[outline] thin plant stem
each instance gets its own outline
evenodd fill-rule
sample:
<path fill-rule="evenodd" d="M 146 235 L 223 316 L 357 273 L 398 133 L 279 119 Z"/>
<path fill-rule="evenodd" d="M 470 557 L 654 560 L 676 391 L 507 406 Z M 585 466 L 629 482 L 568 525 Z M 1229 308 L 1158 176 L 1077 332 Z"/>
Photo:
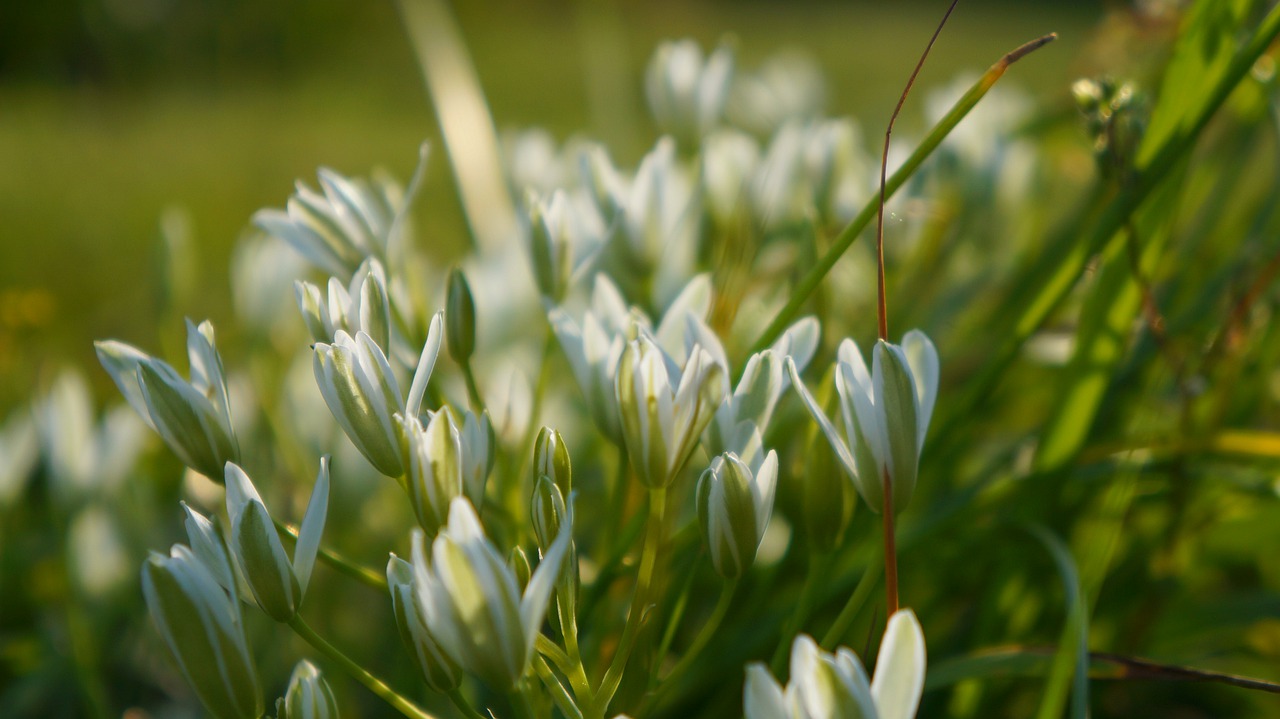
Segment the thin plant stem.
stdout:
<path fill-rule="evenodd" d="M 893 127 L 909 93 L 929 53 L 959 0 L 953 0 L 920 57 L 907 82 L 892 113 L 885 132 L 880 173 L 879 202 L 877 216 L 876 245 L 878 277 L 877 299 L 878 319 L 878 335 L 881 340 L 888 340 L 886 291 L 883 240 L 883 220 L 886 197 L 887 158 Z"/>
<path fill-rule="evenodd" d="M 652 669 L 649 681 L 649 690 L 653 689 L 659 681 L 658 673 L 669 651 L 687 607 L 696 573 L 696 561 L 691 563 L 676 599 L 672 607 L 666 628 L 659 644 L 658 650 L 651 663 Z"/>
<path fill-rule="evenodd" d="M 553 700 L 565 715 L 571 719 L 582 719 L 582 712 L 554 673 L 551 668 L 541 656 L 534 658 L 533 665 L 536 673 L 550 692 Z"/>
<path fill-rule="evenodd" d="M 524 719 L 537 719 L 538 715 L 532 693 L 532 684 L 523 678 L 518 684 L 516 689 L 512 694 L 511 698 L 513 706 L 516 710 L 518 715 Z"/>
<path fill-rule="evenodd" d="M 887 468 L 884 472 L 883 501 L 882 511 L 884 536 L 884 559 L 887 619 L 899 610 L 899 600 L 894 506 L 891 481 Z"/>
<path fill-rule="evenodd" d="M 769 664 L 775 675 L 780 674 L 788 655 L 792 639 L 800 630 L 811 611 L 815 593 L 819 584 L 824 578 L 827 563 L 823 555 L 811 549 L 805 578 L 800 595 L 793 612 L 784 626 L 777 646 Z"/>
<path fill-rule="evenodd" d="M 566 673 L 575 694 L 579 701 L 588 700 L 592 697 L 592 689 L 583 664 L 578 639 L 574 583 L 563 584 L 557 589 L 556 600 L 558 615 L 569 665 Z"/>
<path fill-rule="evenodd" d="M 385 593 L 388 591 L 388 586 L 384 575 L 370 568 L 363 566 L 335 551 L 322 546 L 318 549 L 318 557 L 337 571 Z M 296 543 L 298 536 L 298 527 L 272 519 L 279 533 Z"/>
<path fill-rule="evenodd" d="M 828 651 L 832 651 L 837 643 L 846 635 L 855 618 L 870 596 L 879 577 L 881 566 L 877 558 L 873 558 L 864 571 L 857 585 L 839 614 L 820 642 L 821 646 Z"/>
<path fill-rule="evenodd" d="M 1025 44 L 1005 55 L 985 72 L 930 131 L 921 143 L 884 185 L 884 198 L 891 197 L 921 165 L 1005 73 L 1010 65 L 1035 50 L 1057 38 L 1056 34 L 1049 34 Z M 774 317 L 751 348 L 750 353 L 760 352 L 769 347 L 789 324 L 838 261 L 869 224 L 879 207 L 881 197 L 877 196 L 868 201 L 857 216 L 835 238 L 830 248 L 796 286 L 786 304 Z"/>
<path fill-rule="evenodd" d="M 340 666 L 347 673 L 403 715 L 412 719 L 435 719 L 433 716 L 396 691 L 315 632 L 300 616 L 295 616 L 288 624 L 295 632 L 317 650 L 324 654 Z"/>
<path fill-rule="evenodd" d="M 456 708 L 468 719 L 485 719 L 484 715 L 475 710 L 463 695 L 459 689 L 455 687 L 447 692 L 447 695 Z"/>
<path fill-rule="evenodd" d="M 461 363 L 470 405 L 471 405 L 472 411 L 479 415 L 485 411 L 485 406 L 476 381 L 472 367 L 471 362 L 468 360 Z"/>
<path fill-rule="evenodd" d="M 562 673 L 569 674 L 570 666 L 570 662 L 567 653 L 550 639 L 543 634 L 539 634 L 535 640 L 535 651 L 550 660 L 560 669 Z"/>
<path fill-rule="evenodd" d="M 666 688 L 672 686 L 673 682 L 683 675 L 705 649 L 718 630 L 731 605 L 740 583 L 740 577 L 724 581 L 717 604 L 690 646 L 670 672 L 661 682 L 638 713 L 643 716 L 648 714 L 648 710 L 660 700 Z"/>
<path fill-rule="evenodd" d="M 632 602 L 617 651 L 603 679 L 589 710 L 586 714 L 588 718 L 603 717 L 620 683 L 622 675 L 635 643 L 649 599 L 650 590 L 661 542 L 665 516 L 666 487 L 650 488 L 648 524 Z"/>

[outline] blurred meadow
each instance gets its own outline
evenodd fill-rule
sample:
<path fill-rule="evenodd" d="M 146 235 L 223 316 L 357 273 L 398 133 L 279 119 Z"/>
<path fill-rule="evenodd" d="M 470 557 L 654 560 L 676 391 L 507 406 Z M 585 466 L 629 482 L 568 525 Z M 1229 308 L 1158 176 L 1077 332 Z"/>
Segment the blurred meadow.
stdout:
<path fill-rule="evenodd" d="M 917 79 L 894 131 L 889 170 L 900 166 L 957 97 L 1005 52 L 1053 31 L 1059 38 L 1018 62 L 889 202 L 885 236 L 891 337 L 918 326 L 936 342 L 943 372 L 912 506 L 898 520 L 903 602 L 920 617 L 929 652 L 920 717 L 1280 717 L 1280 289 L 1280 85 L 1276 80 L 1276 3 L 1266 0 L 962 0 Z M 147 553 L 184 540 L 178 500 L 217 515 L 224 494 L 138 422 L 95 355 L 94 340 L 116 338 L 174 362 L 184 356 L 183 316 L 215 325 L 245 463 L 281 523 L 302 518 L 319 454 L 336 455 L 325 543 L 373 573 L 377 596 L 324 555 L 305 612 L 319 631 L 438 717 L 465 715 L 456 698 L 429 692 L 401 645 L 382 573 L 388 550 L 409 559 L 409 528 L 426 524 L 345 426 L 331 422 L 312 380 L 312 349 L 330 339 L 306 335 L 291 298 L 264 311 L 266 289 L 283 272 L 322 283 L 331 270 L 262 249 L 255 211 L 286 206 L 297 180 L 314 185 L 318 166 L 355 178 L 381 171 L 407 185 L 424 141 L 432 148 L 412 214 L 412 274 L 436 284 L 404 292 L 420 306 L 384 339 L 403 386 L 410 386 L 392 342 L 420 351 L 449 266 L 461 262 L 478 291 L 481 383 L 492 411 L 511 364 L 539 388 L 528 425 L 498 417 L 495 477 L 480 492 L 490 539 L 539 557 L 547 544 L 528 525 L 530 438 L 544 420 L 563 421 L 578 493 L 573 531 L 582 564 L 583 644 L 597 676 L 614 652 L 638 553 L 645 493 L 629 478 L 625 443 L 608 437 L 547 323 L 549 300 L 484 278 L 434 110 L 397 2 L 192 3 L 175 0 L 0 2 L 0 717 L 196 717 L 203 711 L 144 606 L 137 573 Z M 568 157 L 573 138 L 599 140 L 620 169 L 652 157 L 662 127 L 645 102 L 646 66 L 663 40 L 691 38 L 707 52 L 724 42 L 745 75 L 779 52 L 799 52 L 823 71 L 819 117 L 853 117 L 861 174 L 839 211 L 807 206 L 789 226 L 747 230 L 760 255 L 737 258 L 708 206 L 698 231 L 730 249 L 695 258 L 718 293 L 706 315 L 736 368 L 767 338 L 765 328 L 874 190 L 885 123 L 948 3 L 937 0 L 865 1 L 498 0 L 450 4 L 500 138 L 543 127 Z M 653 612 L 630 670 L 604 716 L 741 716 L 744 664 L 763 660 L 777 674 L 797 630 L 852 648 L 870 669 L 885 621 L 879 518 L 847 486 L 827 510 L 847 515 L 824 549 L 805 523 L 823 510 L 803 476 L 843 476 L 806 406 L 788 388 L 764 442 L 780 454 L 777 508 L 756 562 L 722 615 L 694 509 L 693 484 L 715 454 L 706 441 L 676 483 Z M 822 335 L 805 381 L 829 412 L 837 405 L 830 366 L 841 338 L 875 339 L 875 267 L 868 230 L 789 319 L 817 315 Z M 346 717 L 392 716 L 390 708 L 246 601 L 245 623 L 270 712 L 299 657 L 318 661 Z M 479 407 L 469 366 L 443 356 L 427 395 L 434 407 Z M 711 615 L 726 635 L 670 686 L 657 682 Z M 467 680 L 464 698 L 503 717 L 516 703 L 482 682 Z M 671 302 L 647 279 L 622 289 L 656 321 Z M 563 637 L 563 618 L 552 616 L 546 634 Z M 553 394 L 537 416 L 543 383 Z"/>
<path fill-rule="evenodd" d="M 391 4 L 290 3 L 203 5 L 156 0 L 145 2 L 10 4 L 0 11 L 0 215 L 6 218 L 0 260 L 0 408 L 14 407 L 63 363 L 91 366 L 93 338 L 143 339 L 159 321 L 160 217 L 170 207 L 187 216 L 199 259 L 180 307 L 190 317 L 225 318 L 230 313 L 227 269 L 232 246 L 255 209 L 281 202 L 296 179 L 310 177 L 318 164 L 361 175 L 378 166 L 407 179 L 422 140 L 439 147 L 439 132 L 400 19 Z M 940 11 L 929 2 L 684 3 L 459 3 L 458 17 L 498 129 L 542 126 L 561 138 L 577 132 L 608 141 L 621 160 L 632 163 L 646 148 L 653 126 L 644 109 L 640 81 L 645 61 L 661 38 L 694 37 L 706 46 L 731 36 L 746 64 L 791 47 L 812 55 L 826 73 L 830 115 L 855 115 L 871 135 L 887 118 L 918 52 L 934 27 Z M 1004 52 L 1049 30 L 1061 33 L 1050 57 L 1022 66 L 1013 82 L 1034 93 L 1053 112 L 1068 113 L 1069 83 L 1133 49 L 1107 43 L 1108 18 L 1096 2 L 977 2 L 957 14 L 938 46 L 945 58 L 923 69 L 920 87 L 943 84 L 961 70 L 979 72 Z M 437 256 L 451 260 L 465 248 L 465 228 L 442 153 L 436 153 L 416 217 Z M 589 108 L 591 85 L 605 83 L 604 108 Z M 919 113 L 907 112 L 900 128 L 920 128 Z M 106 376 L 92 372 L 94 386 L 105 392 Z"/>

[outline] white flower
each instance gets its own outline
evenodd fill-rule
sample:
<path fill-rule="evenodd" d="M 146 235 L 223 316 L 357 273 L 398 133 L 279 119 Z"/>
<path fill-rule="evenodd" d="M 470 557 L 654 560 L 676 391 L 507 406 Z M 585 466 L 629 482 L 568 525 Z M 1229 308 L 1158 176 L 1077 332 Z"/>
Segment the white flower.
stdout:
<path fill-rule="evenodd" d="M 616 379 L 617 402 L 623 437 L 633 468 L 644 483 L 651 487 L 664 487 L 670 484 L 696 448 L 701 434 L 713 417 L 725 394 L 723 369 L 706 350 L 695 346 L 682 367 L 677 366 L 647 337 L 643 335 L 629 343 L 619 362 Z"/>
<path fill-rule="evenodd" d="M 870 373 L 855 343 L 847 339 L 840 345 L 835 373 L 846 437 L 842 438 L 803 383 L 793 362 L 788 364 L 788 371 L 808 409 L 821 428 L 863 498 L 874 512 L 883 509 L 885 482 L 891 486 L 894 513 L 901 512 L 909 502 L 915 487 L 919 458 L 935 402 L 939 377 L 938 356 L 933 344 L 923 332 L 913 330 L 905 334 L 901 346 L 878 340 L 873 351 L 873 365 Z"/>
<path fill-rule="evenodd" d="M 914 719 L 923 690 L 926 665 L 926 653 L 923 634 L 913 612 L 906 608 L 895 613 L 888 622 L 877 659 L 874 678 L 869 682 L 865 671 L 856 655 L 847 648 L 840 648 L 834 655 L 821 650 L 813 639 L 805 635 L 797 636 L 792 646 L 789 683 L 784 690 L 763 664 L 749 664 L 744 692 L 745 719 Z"/>
<path fill-rule="evenodd" d="M 432 544 L 428 558 L 423 532 L 415 530 L 413 537 L 414 580 L 428 628 L 446 655 L 464 669 L 486 680 L 494 689 L 509 690 L 525 675 L 534 652 L 535 639 L 540 631 L 554 587 L 570 545 L 572 517 L 561 524 L 560 533 L 544 555 L 522 595 L 514 572 L 486 537 L 473 507 L 465 498 L 455 498 L 451 505 L 448 524 Z"/>
<path fill-rule="evenodd" d="M 696 504 L 698 517 L 713 565 L 718 573 L 727 578 L 735 578 L 742 575 L 753 562 L 773 509 L 778 468 L 777 454 L 771 449 L 755 472 L 733 453 L 727 452 L 714 458 L 711 465 L 702 475 L 698 483 Z"/>
<path fill-rule="evenodd" d="M 699 45 L 690 38 L 678 41 L 668 41 L 659 45 L 648 66 L 645 77 L 645 90 L 651 111 L 658 125 L 663 131 L 676 135 L 685 141 L 696 142 L 720 122 L 728 96 L 734 68 L 734 57 L 730 47 L 722 44 L 705 58 Z"/>
<path fill-rule="evenodd" d="M 317 342 L 331 343 L 339 329 L 353 335 L 359 332 L 367 333 L 379 347 L 390 347 L 390 302 L 385 271 L 381 263 L 372 258 L 363 262 L 346 287 L 337 277 L 331 277 L 327 284 L 327 298 L 316 285 L 305 281 L 295 281 L 295 295 L 299 309 L 312 339 Z"/>
<path fill-rule="evenodd" d="M 274 524 L 253 483 L 240 467 L 230 462 L 225 469 L 227 510 L 231 525 L 230 551 L 260 607 L 270 616 L 280 622 L 288 622 L 295 616 L 305 594 L 315 562 L 327 514 L 329 479 L 329 460 L 327 456 L 321 459 L 320 468 L 299 533 L 292 561 L 286 554 Z"/>
<path fill-rule="evenodd" d="M 261 691 L 252 655 L 247 644 L 238 600 L 233 594 L 229 596 L 210 571 L 187 546 L 173 545 L 169 556 L 153 553 L 142 566 L 142 586 L 146 603 L 159 632 L 175 657 L 183 674 L 209 712 L 220 719 L 239 719 L 262 716 L 263 711 Z"/>
<path fill-rule="evenodd" d="M 283 702 L 283 712 L 278 712 L 277 719 L 338 719 L 339 713 L 336 699 L 329 684 L 323 677 L 317 667 L 307 660 L 302 660 L 294 668 Z"/>
<path fill-rule="evenodd" d="M 390 477 L 400 477 L 405 471 L 401 456 L 400 434 L 393 416 L 416 417 L 419 413 L 426 388 L 443 340 L 443 313 L 438 312 L 433 319 L 406 399 L 402 399 L 400 387 L 382 349 L 363 331 L 353 338 L 344 331 L 337 330 L 333 344 L 316 343 L 313 364 L 315 377 L 330 411 L 353 443 L 377 470 Z"/>
<path fill-rule="evenodd" d="M 331 274 L 344 278 L 351 276 L 367 257 L 375 257 L 385 262 L 392 253 L 390 247 L 401 224 L 403 210 L 408 201 L 399 187 L 389 180 L 378 178 L 371 182 L 363 179 L 346 177 L 328 168 L 322 168 L 317 172 L 322 192 L 316 192 L 301 181 L 297 182 L 295 192 L 287 202 L 286 210 L 264 209 L 254 214 L 253 221 L 262 230 L 285 241 L 314 265 Z"/>
<path fill-rule="evenodd" d="M 494 440 L 486 414 L 479 421 L 468 411 L 461 429 L 448 408 L 432 414 L 425 428 L 418 417 L 395 417 L 401 423 L 408 465 L 406 477 L 407 489 L 420 524 L 430 536 L 435 536 L 447 519 L 452 499 L 464 495 L 475 505 L 482 504 L 486 481 L 494 460 Z"/>
<path fill-rule="evenodd" d="M 605 228 L 594 204 L 581 194 L 572 195 L 558 188 L 547 198 L 530 197 L 528 213 L 533 274 L 540 292 L 548 301 L 557 302 L 562 300 L 570 285 L 591 266 L 604 238 Z"/>
<path fill-rule="evenodd" d="M 222 479 L 223 465 L 229 461 L 239 461 L 239 447 L 232 427 L 225 373 L 214 343 L 214 327 L 207 321 L 197 326 L 187 320 L 191 381 L 183 380 L 169 364 L 148 355 L 129 345 L 112 340 L 95 342 L 95 347 L 100 361 L 134 409 L 187 466 L 216 481 Z"/>

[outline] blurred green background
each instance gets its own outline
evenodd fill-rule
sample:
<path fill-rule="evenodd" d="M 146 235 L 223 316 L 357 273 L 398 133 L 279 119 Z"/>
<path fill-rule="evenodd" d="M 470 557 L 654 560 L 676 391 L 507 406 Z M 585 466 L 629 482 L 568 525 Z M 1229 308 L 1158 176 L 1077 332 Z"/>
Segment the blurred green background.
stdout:
<path fill-rule="evenodd" d="M 438 129 L 394 5 L 388 2 L 189 2 L 181 0 L 57 0 L 0 3 L 0 373 L 0 411 L 18 405 L 65 362 L 88 368 L 100 396 L 107 396 L 107 375 L 96 370 L 90 341 L 107 336 L 147 344 L 159 319 L 157 278 L 159 218 L 168 206 L 188 211 L 198 243 L 200 269 L 185 310 L 193 319 L 229 317 L 227 266 L 231 248 L 256 208 L 283 205 L 296 178 L 311 179 L 318 164 L 361 175 L 377 165 L 407 179 L 424 138 L 438 148 Z M 634 162 L 653 136 L 640 96 L 643 64 L 660 38 L 692 36 L 708 47 L 729 34 L 745 66 L 783 48 L 797 47 L 813 55 L 827 73 L 830 115 L 855 115 L 871 137 L 880 133 L 906 76 L 946 5 L 942 2 L 582 2 L 458 2 L 456 11 L 499 129 L 540 124 L 561 138 L 578 130 L 607 141 L 623 162 Z M 1009 78 L 1051 105 L 1066 105 L 1069 81 L 1102 67 L 1112 68 L 1143 47 L 1109 42 L 1108 36 L 1167 31 L 1122 3 L 1059 1 L 986 2 L 962 1 L 920 80 L 920 88 L 941 85 L 963 69 L 982 70 L 1011 47 L 1052 30 L 1061 40 Z M 445 255 L 459 250 L 466 235 L 442 153 L 436 152 L 416 217 L 425 237 Z M 614 84 L 641 133 L 602 124 L 588 108 L 590 37 L 607 37 L 611 63 L 625 73 Z M 917 114 L 908 109 L 900 128 L 908 133 Z"/>

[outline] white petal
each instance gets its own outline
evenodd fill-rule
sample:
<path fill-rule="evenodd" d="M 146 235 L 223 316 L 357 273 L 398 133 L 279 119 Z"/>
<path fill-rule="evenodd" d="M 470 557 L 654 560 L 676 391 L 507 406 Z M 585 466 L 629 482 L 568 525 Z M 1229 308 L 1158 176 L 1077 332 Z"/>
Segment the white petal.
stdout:
<path fill-rule="evenodd" d="M 406 416 L 416 416 L 420 413 L 422 401 L 440 349 L 443 338 L 443 312 L 437 312 L 433 317 L 429 326 L 428 336 L 423 348 L 417 367 L 414 374 L 405 407 Z"/>
<path fill-rule="evenodd" d="M 330 457 L 326 455 L 321 458 L 320 467 L 309 503 L 299 529 L 298 537 L 293 558 L 293 568 L 302 592 L 305 594 L 314 565 L 327 515 L 327 509 L 329 494 L 329 473 Z"/>
<path fill-rule="evenodd" d="M 926 667 L 926 650 L 922 630 L 913 612 L 907 608 L 897 612 L 889 619 L 877 659 L 874 677 L 871 686 L 871 692 L 881 719 L 914 719 L 923 690 Z"/>
<path fill-rule="evenodd" d="M 922 448 L 936 400 L 940 371 L 937 350 L 929 338 L 921 330 L 915 329 L 906 333 L 902 340 L 902 347 L 908 365 L 911 369 L 915 385 L 917 399 L 918 447 Z"/>
<path fill-rule="evenodd" d="M 787 358 L 786 367 L 792 383 L 812 417 L 816 421 L 850 477 L 856 479 L 858 474 L 850 448 L 846 444 L 846 440 L 842 438 L 817 401 L 811 394 L 804 383 L 797 370 L 794 362 L 791 358 Z"/>

